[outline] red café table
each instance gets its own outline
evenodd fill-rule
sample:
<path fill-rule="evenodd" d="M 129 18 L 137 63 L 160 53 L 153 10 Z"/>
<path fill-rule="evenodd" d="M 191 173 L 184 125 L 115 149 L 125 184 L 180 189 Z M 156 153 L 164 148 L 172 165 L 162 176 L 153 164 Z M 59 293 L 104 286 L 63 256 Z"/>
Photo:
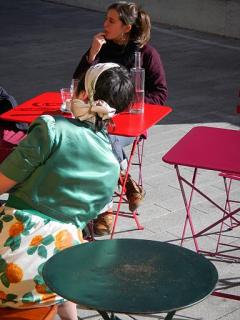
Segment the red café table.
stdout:
<path fill-rule="evenodd" d="M 130 137 L 134 137 L 138 136 L 142 134 L 148 129 L 161 120 L 168 114 L 173 110 L 170 107 L 157 105 L 145 104 L 145 110 L 144 114 L 131 114 L 128 112 L 123 112 L 117 115 L 113 118 L 114 126 L 110 126 L 109 133 L 116 135 L 122 135 Z M 30 123 L 38 117 L 45 114 L 58 115 L 62 115 L 65 117 L 71 117 L 71 114 L 65 113 L 60 110 L 61 100 L 60 93 L 56 92 L 46 92 L 35 97 L 0 115 L 0 119 L 8 121 L 17 122 L 23 122 Z"/>
<path fill-rule="evenodd" d="M 124 181 L 122 182 L 121 191 L 118 195 L 119 196 L 118 205 L 115 214 L 115 218 L 111 238 L 113 237 L 119 214 L 127 217 L 134 218 L 134 219 L 139 230 L 143 229 L 138 220 L 136 211 L 126 214 L 120 210 L 122 202 L 125 200 L 124 195 L 125 186 L 134 155 L 137 147 L 139 147 L 141 139 L 141 135 L 143 134 L 151 127 L 168 115 L 172 110 L 170 107 L 157 105 L 145 104 L 145 110 L 143 114 L 131 114 L 128 112 L 123 112 L 113 117 L 113 125 L 110 125 L 108 129 L 109 133 L 115 135 L 120 135 L 135 138 L 132 147 L 128 161 L 128 164 Z M 8 121 L 30 123 L 38 117 L 45 114 L 56 115 L 60 115 L 66 117 L 72 117 L 72 115 L 68 113 L 64 113 L 60 110 L 61 100 L 60 92 L 45 92 L 21 104 L 5 113 L 0 115 L 0 119 Z M 139 169 L 141 171 L 142 160 L 141 162 L 143 149 L 138 149 Z"/>
<path fill-rule="evenodd" d="M 197 182 L 197 174 L 198 170 L 203 169 L 240 175 L 240 130 L 235 130 L 211 127 L 199 126 L 192 129 L 169 150 L 163 157 L 163 161 L 173 165 L 175 167 L 186 211 L 186 215 L 181 240 L 181 246 L 185 238 L 187 224 L 189 225 L 195 246 L 197 252 L 228 258 L 239 259 L 238 257 L 232 256 L 224 253 L 204 251 L 199 248 L 198 238 L 214 228 L 222 225 L 229 218 L 235 219 L 236 225 L 240 225 L 236 215 L 240 210 L 240 206 L 231 210 L 223 205 L 218 203 L 214 199 L 213 195 L 208 194 L 202 190 Z M 219 210 L 222 215 L 218 220 L 197 232 L 193 219 L 191 210 L 192 206 L 194 192 L 203 197 Z M 213 294 L 233 299 L 240 300 L 240 296 L 227 294 L 217 291 Z M 180 169 L 182 167 L 189 167 L 193 169 L 192 176 L 187 178 Z M 186 192 L 187 187 L 189 187 L 190 192 Z M 235 250 L 240 248 L 234 245 Z"/>

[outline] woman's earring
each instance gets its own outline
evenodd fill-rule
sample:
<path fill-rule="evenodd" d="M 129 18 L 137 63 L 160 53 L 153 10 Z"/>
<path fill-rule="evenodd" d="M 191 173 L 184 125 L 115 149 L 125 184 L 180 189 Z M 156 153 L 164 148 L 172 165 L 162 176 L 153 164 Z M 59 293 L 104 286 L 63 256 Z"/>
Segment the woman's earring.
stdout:
<path fill-rule="evenodd" d="M 121 38 L 122 42 L 124 43 L 126 40 L 126 34 L 124 33 L 122 33 Z"/>

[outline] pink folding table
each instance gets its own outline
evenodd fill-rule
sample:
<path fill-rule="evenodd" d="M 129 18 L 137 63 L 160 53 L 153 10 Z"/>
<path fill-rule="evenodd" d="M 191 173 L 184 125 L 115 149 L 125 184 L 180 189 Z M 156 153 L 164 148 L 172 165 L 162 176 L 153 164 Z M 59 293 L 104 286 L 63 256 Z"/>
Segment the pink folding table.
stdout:
<path fill-rule="evenodd" d="M 128 161 L 125 178 L 122 182 L 120 194 L 118 194 L 119 198 L 117 208 L 115 212 L 115 219 L 111 235 L 111 239 L 113 237 L 119 215 L 132 218 L 135 220 L 138 229 L 142 231 L 143 227 L 139 222 L 137 216 L 137 211 L 133 212 L 124 212 L 120 210 L 121 206 L 125 199 L 125 186 L 136 148 L 138 149 L 138 154 L 140 175 L 141 177 L 142 158 L 143 149 L 139 149 L 141 137 L 147 130 L 161 120 L 173 110 L 170 107 L 157 105 L 145 104 L 145 110 L 143 114 L 131 114 L 128 112 L 123 112 L 113 117 L 113 124 L 108 127 L 109 134 L 120 135 L 130 137 L 134 137 L 134 140 Z M 56 92 L 46 92 L 35 97 L 25 102 L 5 113 L 0 115 L 0 119 L 9 121 L 30 123 L 38 117 L 45 114 L 56 115 L 61 115 L 65 117 L 72 117 L 71 113 L 64 113 L 60 110 L 61 100 L 60 93 Z"/>
<path fill-rule="evenodd" d="M 209 231 L 216 227 L 221 227 L 222 223 L 232 218 L 239 227 L 239 222 L 236 216 L 240 209 L 240 205 L 229 212 L 224 205 L 217 203 L 214 199 L 214 195 L 207 194 L 201 190 L 196 178 L 198 170 L 203 169 L 240 175 L 240 131 L 236 130 L 199 126 L 192 129 L 169 150 L 163 157 L 163 161 L 173 165 L 175 167 L 186 210 L 186 215 L 181 240 L 181 246 L 186 236 L 186 229 L 189 224 L 196 251 L 212 255 L 219 255 L 228 258 L 237 258 L 226 254 L 222 254 L 218 252 L 210 252 L 199 248 L 198 237 L 205 235 Z M 197 226 L 194 223 L 191 211 L 194 193 L 199 194 L 217 208 L 221 214 L 219 219 L 197 232 L 196 230 Z M 193 170 L 191 178 L 185 178 L 180 171 L 180 167 L 191 167 Z M 219 295 L 235 299 L 240 300 L 240 296 L 234 296 L 215 292 L 215 295 Z M 187 196 L 187 188 L 191 189 Z M 240 248 L 235 246 L 235 250 Z"/>

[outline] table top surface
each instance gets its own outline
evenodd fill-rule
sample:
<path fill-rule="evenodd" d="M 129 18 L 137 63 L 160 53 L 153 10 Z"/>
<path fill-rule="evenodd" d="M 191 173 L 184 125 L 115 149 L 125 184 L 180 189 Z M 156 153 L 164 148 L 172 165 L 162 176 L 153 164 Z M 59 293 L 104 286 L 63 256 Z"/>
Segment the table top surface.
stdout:
<path fill-rule="evenodd" d="M 131 137 L 138 136 L 142 134 L 152 126 L 158 122 L 162 119 L 173 110 L 170 107 L 157 105 L 145 104 L 145 110 L 143 114 L 131 114 L 128 112 L 123 112 L 117 115 L 113 119 L 114 125 L 109 126 L 109 133 L 116 135 L 122 135 Z M 30 123 L 38 117 L 45 114 L 49 114 L 57 116 L 60 115 L 66 117 L 72 117 L 71 113 L 65 113 L 60 110 L 61 100 L 60 93 L 56 92 L 46 92 L 39 95 L 0 115 L 0 119 L 9 121 L 18 122 L 23 122 Z"/>
<path fill-rule="evenodd" d="M 240 173 L 240 130 L 236 130 L 210 127 L 200 126 L 193 128 L 169 150 L 163 157 L 163 161 L 173 164 L 212 170 L 229 172 Z"/>
<path fill-rule="evenodd" d="M 204 257 L 188 249 L 171 244 L 156 241 L 133 239 L 115 239 L 113 240 L 101 240 L 71 247 L 55 255 L 46 262 L 43 271 L 43 276 L 48 286 L 55 292 L 69 300 L 96 310 L 132 314 L 149 314 L 173 311 L 187 307 L 201 301 L 212 292 L 218 279 L 218 275 L 215 266 Z"/>

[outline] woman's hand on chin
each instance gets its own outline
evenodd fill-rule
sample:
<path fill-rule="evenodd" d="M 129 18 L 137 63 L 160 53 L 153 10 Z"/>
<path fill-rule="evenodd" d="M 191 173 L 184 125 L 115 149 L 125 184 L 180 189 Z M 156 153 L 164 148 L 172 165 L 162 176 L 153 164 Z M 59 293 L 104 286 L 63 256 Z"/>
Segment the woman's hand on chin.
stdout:
<path fill-rule="evenodd" d="M 99 32 L 101 33 L 96 34 L 93 39 L 92 44 L 90 49 L 88 58 L 88 62 L 91 63 L 95 60 L 96 56 L 101 49 L 104 44 L 106 43 L 105 34 L 104 32 Z"/>

